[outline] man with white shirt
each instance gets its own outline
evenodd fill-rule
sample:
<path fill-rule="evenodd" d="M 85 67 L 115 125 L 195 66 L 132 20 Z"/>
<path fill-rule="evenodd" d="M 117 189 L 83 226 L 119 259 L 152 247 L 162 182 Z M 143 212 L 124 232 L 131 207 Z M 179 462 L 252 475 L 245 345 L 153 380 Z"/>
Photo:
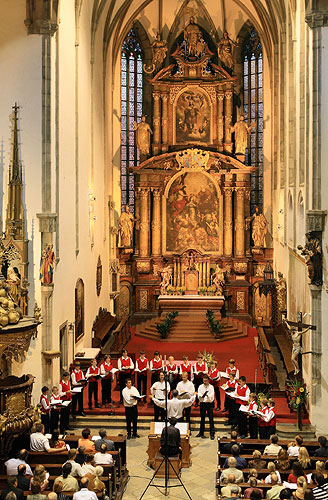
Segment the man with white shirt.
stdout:
<path fill-rule="evenodd" d="M 76 411 L 78 406 L 78 414 L 81 416 L 86 416 L 84 412 L 83 405 L 83 390 L 84 386 L 85 378 L 84 374 L 80 367 L 80 362 L 75 360 L 74 364 L 74 368 L 71 374 L 71 388 L 80 390 L 80 392 L 76 392 L 72 391 L 72 413 L 74 420 L 76 417 Z"/>
<path fill-rule="evenodd" d="M 22 464 L 26 466 L 26 472 L 25 474 L 29 476 L 33 474 L 30 466 L 27 462 L 28 457 L 28 453 L 26 449 L 23 449 L 19 451 L 17 458 L 12 458 L 6 461 L 5 463 L 7 476 L 16 476 L 17 472 L 18 466 Z"/>
<path fill-rule="evenodd" d="M 94 472 L 95 468 L 93 464 L 94 462 L 94 456 L 91 454 L 87 454 L 85 459 L 85 463 L 81 466 L 82 468 L 82 473 L 84 477 L 87 474 L 94 474 Z"/>
<path fill-rule="evenodd" d="M 235 412 L 233 420 L 233 424 L 238 424 L 238 430 L 241 438 L 245 438 L 247 435 L 247 413 L 239 409 L 242 407 L 247 407 L 249 399 L 250 394 L 250 390 L 246 384 L 246 376 L 240 376 L 238 383 L 239 384 L 236 388 L 236 391 L 230 395 L 235 399 L 234 413 Z"/>
<path fill-rule="evenodd" d="M 195 387 L 193 383 L 188 379 L 188 373 L 183 371 L 182 376 L 182 380 L 178 383 L 177 388 L 179 396 L 184 395 L 184 397 L 188 398 L 189 400 L 195 393 Z M 190 428 L 190 421 L 191 405 L 187 407 L 186 407 L 183 412 L 185 421 L 188 423 Z"/>
<path fill-rule="evenodd" d="M 195 400 L 195 395 L 188 399 L 178 399 L 178 390 L 172 390 L 172 399 L 167 401 L 167 417 L 168 419 L 172 417 L 176 418 L 178 420 L 182 420 L 183 416 L 183 412 L 184 408 L 190 407 Z M 165 399 L 164 401 L 153 398 L 154 403 L 161 408 L 165 409 Z"/>
<path fill-rule="evenodd" d="M 97 500 L 97 496 L 95 492 L 89 490 L 88 488 L 89 484 L 89 480 L 87 477 L 83 477 L 80 482 L 81 487 L 80 491 L 74 493 L 73 498 L 73 500 Z"/>
<path fill-rule="evenodd" d="M 82 469 L 81 465 L 76 462 L 75 461 L 76 456 L 77 454 L 77 450 L 73 448 L 69 450 L 68 455 L 68 459 L 63 465 L 67 464 L 65 463 L 69 463 L 72 465 L 72 469 L 70 473 L 70 475 L 78 479 L 82 477 L 83 475 Z"/>
<path fill-rule="evenodd" d="M 210 429 L 210 436 L 211 440 L 214 440 L 215 431 L 214 426 L 213 414 L 214 398 L 214 388 L 209 382 L 209 377 L 206 373 L 203 377 L 203 384 L 200 385 L 198 389 L 198 396 L 200 403 L 200 407 L 201 421 L 199 434 L 195 437 L 200 437 L 205 438 L 204 434 L 205 428 L 205 421 L 206 413 L 209 419 Z"/>
<path fill-rule="evenodd" d="M 131 439 L 131 423 L 133 426 L 133 433 L 132 437 L 136 438 L 140 437 L 137 432 L 137 427 L 138 413 L 137 404 L 140 397 L 140 393 L 136 388 L 132 386 L 132 382 L 130 378 L 125 380 L 126 386 L 122 391 L 123 403 L 125 408 L 125 412 L 127 431 L 127 439 Z"/>
<path fill-rule="evenodd" d="M 45 451 L 49 453 L 56 453 L 61 452 L 64 450 L 61 448 L 51 448 L 49 442 L 48 438 L 44 435 L 45 430 L 44 429 L 44 425 L 40 423 L 37 423 L 35 427 L 35 432 L 30 435 L 30 450 L 33 451 Z"/>
<path fill-rule="evenodd" d="M 167 396 L 170 392 L 170 384 L 165 382 L 165 378 L 164 373 L 162 370 L 159 375 L 160 379 L 160 380 L 156 382 L 152 385 L 150 390 L 151 392 L 151 396 L 155 398 L 157 399 L 155 400 L 165 400 L 165 391 L 167 391 Z M 163 422 L 165 418 L 165 410 L 157 405 L 155 403 L 154 408 L 154 419 L 155 421 L 159 421 L 159 417 L 160 417 Z"/>
<path fill-rule="evenodd" d="M 126 349 L 122 349 L 122 355 L 118 360 L 119 379 L 120 393 L 120 404 L 124 403 L 123 402 L 123 398 L 122 393 L 124 389 L 126 386 L 126 379 L 131 378 L 134 367 L 134 364 L 131 358 L 132 357 L 129 357 Z"/>

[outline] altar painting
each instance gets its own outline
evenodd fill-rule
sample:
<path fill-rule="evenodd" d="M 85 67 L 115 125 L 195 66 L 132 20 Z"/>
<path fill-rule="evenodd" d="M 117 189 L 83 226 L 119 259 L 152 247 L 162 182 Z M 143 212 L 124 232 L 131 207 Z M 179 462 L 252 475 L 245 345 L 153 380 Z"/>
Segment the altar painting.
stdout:
<path fill-rule="evenodd" d="M 178 97 L 176 107 L 176 143 L 179 144 L 187 142 L 210 143 L 210 119 L 211 109 L 207 99 L 203 93 L 195 90 L 189 90 L 184 92 Z"/>
<path fill-rule="evenodd" d="M 208 251 L 217 252 L 219 247 L 219 202 L 215 185 L 208 176 L 201 173 L 188 172 L 178 177 L 171 185 L 166 202 L 166 250 L 169 252 L 179 253 L 185 249 L 193 247 L 208 252 Z"/>

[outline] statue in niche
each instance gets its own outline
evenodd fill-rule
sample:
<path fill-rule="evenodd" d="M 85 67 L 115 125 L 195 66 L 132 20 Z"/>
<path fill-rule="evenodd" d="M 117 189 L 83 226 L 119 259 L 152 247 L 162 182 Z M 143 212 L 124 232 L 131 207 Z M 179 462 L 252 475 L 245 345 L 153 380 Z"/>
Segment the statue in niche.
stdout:
<path fill-rule="evenodd" d="M 278 272 L 278 279 L 276 282 L 277 296 L 277 300 L 278 306 L 280 313 L 286 312 L 287 310 L 287 291 L 286 280 L 281 272 Z"/>
<path fill-rule="evenodd" d="M 218 56 L 224 66 L 232 72 L 233 70 L 234 63 L 232 55 L 232 45 L 236 46 L 238 44 L 232 40 L 230 38 L 227 31 L 224 31 L 223 36 L 219 41 L 218 46 Z"/>
<path fill-rule="evenodd" d="M 192 15 L 189 23 L 184 30 L 184 38 L 185 46 L 184 48 L 186 57 L 200 57 L 203 53 L 205 49 L 205 43 L 203 39 L 202 33 L 197 24 L 195 24 L 195 20 Z"/>
<path fill-rule="evenodd" d="M 160 32 L 159 34 L 158 32 L 155 40 L 152 44 L 151 46 L 153 49 L 153 54 L 152 63 L 154 67 L 154 69 L 158 70 L 161 67 L 164 60 L 166 56 L 168 50 L 167 45 L 167 41 L 165 40 L 161 40 Z"/>
<path fill-rule="evenodd" d="M 246 229 L 249 229 L 250 222 L 252 222 L 252 238 L 254 242 L 254 246 L 262 248 L 264 247 L 264 242 L 267 231 L 268 222 L 265 216 L 260 211 L 259 207 L 255 207 L 255 212 L 252 217 L 246 219 Z"/>
<path fill-rule="evenodd" d="M 40 279 L 42 285 L 49 285 L 53 284 L 53 276 L 55 264 L 55 255 L 52 244 L 47 244 L 41 254 L 39 279 Z"/>
<path fill-rule="evenodd" d="M 171 267 L 170 266 L 166 266 L 161 270 L 161 274 L 162 280 L 160 284 L 160 291 L 161 295 L 167 295 L 167 289 L 168 287 L 171 283 L 173 271 Z"/>
<path fill-rule="evenodd" d="M 311 284 L 318 286 L 322 286 L 322 251 L 320 242 L 318 238 L 316 238 L 312 232 L 308 232 L 306 235 L 307 242 L 303 248 L 300 244 L 297 248 L 301 251 L 301 255 L 305 256 L 305 261 L 308 268 L 308 275 L 311 281 Z"/>
<path fill-rule="evenodd" d="M 119 218 L 119 232 L 121 240 L 121 246 L 125 248 L 132 248 L 133 229 L 135 220 L 136 220 L 131 212 L 128 203 L 125 206 L 125 211 L 122 212 Z"/>
<path fill-rule="evenodd" d="M 150 135 L 153 133 L 151 128 L 146 121 L 146 117 L 147 116 L 143 115 L 139 123 L 134 122 L 134 129 L 136 132 L 136 142 L 141 156 L 149 156 L 150 150 Z"/>
<path fill-rule="evenodd" d="M 240 115 L 239 119 L 234 125 L 230 125 L 230 132 L 235 134 L 235 155 L 245 155 L 246 150 L 248 141 L 248 134 L 252 128 L 256 126 L 256 123 L 252 122 L 249 126 L 245 121 L 244 115 Z"/>

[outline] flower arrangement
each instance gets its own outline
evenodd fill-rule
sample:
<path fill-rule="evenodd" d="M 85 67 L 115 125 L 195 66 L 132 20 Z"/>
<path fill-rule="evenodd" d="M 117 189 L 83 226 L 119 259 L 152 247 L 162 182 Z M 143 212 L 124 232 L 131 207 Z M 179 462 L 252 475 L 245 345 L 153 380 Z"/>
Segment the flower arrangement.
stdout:
<path fill-rule="evenodd" d="M 212 296 L 216 295 L 216 292 L 217 290 L 215 285 L 210 285 L 212 286 L 207 287 L 207 291 L 206 295 L 208 295 Z"/>
<path fill-rule="evenodd" d="M 211 364 L 215 359 L 215 358 L 213 354 L 213 350 L 212 352 L 207 352 L 205 348 L 203 353 L 199 351 L 199 352 L 203 357 L 206 364 L 208 364 L 207 365 L 209 369 Z"/>
<path fill-rule="evenodd" d="M 185 287 L 181 286 L 180 287 L 176 287 L 176 290 L 175 291 L 177 295 L 183 295 L 185 291 Z"/>
<path fill-rule="evenodd" d="M 202 286 L 198 288 L 199 293 L 204 296 L 207 295 L 207 288 L 206 286 Z"/>
<path fill-rule="evenodd" d="M 168 285 L 166 291 L 168 295 L 174 295 L 176 291 L 176 288 L 174 286 L 170 285 Z"/>
<path fill-rule="evenodd" d="M 286 391 L 288 396 L 290 408 L 295 411 L 301 409 L 305 405 L 306 399 L 309 393 L 305 384 L 304 379 L 296 379 L 292 380 L 290 379 L 286 381 Z"/>
<path fill-rule="evenodd" d="M 173 325 L 173 323 L 175 319 L 178 315 L 178 311 L 174 311 L 166 314 L 166 318 L 160 323 L 157 323 L 156 326 L 157 330 L 160 335 L 162 339 L 166 339 Z"/>
<path fill-rule="evenodd" d="M 218 338 L 220 334 L 224 327 L 225 326 L 214 318 L 214 313 L 212 310 L 208 309 L 206 313 L 206 317 L 208 325 L 210 329 L 215 336 L 217 338 Z"/>
<path fill-rule="evenodd" d="M 268 399 L 268 395 L 262 392 L 260 392 L 259 394 L 258 392 L 257 399 L 257 404 L 260 409 L 260 404 L 263 398 L 264 399 Z"/>

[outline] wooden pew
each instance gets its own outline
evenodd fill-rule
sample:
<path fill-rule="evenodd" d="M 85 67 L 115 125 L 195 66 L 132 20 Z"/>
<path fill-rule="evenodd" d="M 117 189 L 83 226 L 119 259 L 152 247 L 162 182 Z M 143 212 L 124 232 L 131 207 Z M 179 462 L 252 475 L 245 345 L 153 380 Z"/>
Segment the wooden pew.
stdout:
<path fill-rule="evenodd" d="M 250 439 L 242 440 L 238 439 L 236 444 L 243 444 L 243 453 L 251 453 L 255 450 L 259 450 L 263 453 L 265 447 L 270 444 L 270 440 Z M 306 447 L 310 455 L 313 454 L 316 449 L 320 447 L 317 441 L 304 441 L 302 445 Z M 230 438 L 220 437 L 218 439 L 218 449 L 221 453 L 224 445 L 232 441 Z M 279 445 L 286 449 L 288 448 L 288 444 L 293 440 L 279 439 Z"/>
<path fill-rule="evenodd" d="M 218 457 L 219 465 L 222 467 L 226 459 L 232 456 L 231 454 L 222 454 L 218 451 Z M 277 460 L 277 456 L 261 455 L 261 459 L 267 462 L 273 461 Z M 241 457 L 245 458 L 248 461 L 253 459 L 253 458 L 252 454 L 240 454 L 240 458 Z M 323 459 L 323 457 L 311 457 L 311 459 L 315 462 L 320 460 L 321 462 Z M 292 459 L 292 458 L 290 459 L 296 461 L 296 458 Z"/>
<path fill-rule="evenodd" d="M 115 450 L 120 452 L 121 456 L 122 466 L 126 466 L 126 436 L 122 435 L 117 435 L 113 436 L 107 436 L 109 440 L 113 441 L 115 446 Z M 71 434 L 67 434 L 64 439 L 67 444 L 72 448 L 77 448 L 78 446 L 78 441 L 81 437 L 82 436 Z"/>

